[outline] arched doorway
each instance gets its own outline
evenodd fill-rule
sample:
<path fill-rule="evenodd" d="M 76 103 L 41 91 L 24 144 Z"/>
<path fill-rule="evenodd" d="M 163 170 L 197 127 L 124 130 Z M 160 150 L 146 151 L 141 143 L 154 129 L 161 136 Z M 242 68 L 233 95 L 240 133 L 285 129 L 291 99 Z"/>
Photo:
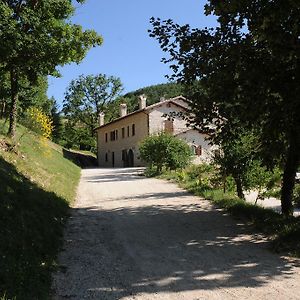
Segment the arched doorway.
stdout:
<path fill-rule="evenodd" d="M 134 165 L 134 154 L 132 149 L 131 149 L 128 151 L 127 158 L 128 167 L 133 167 Z"/>

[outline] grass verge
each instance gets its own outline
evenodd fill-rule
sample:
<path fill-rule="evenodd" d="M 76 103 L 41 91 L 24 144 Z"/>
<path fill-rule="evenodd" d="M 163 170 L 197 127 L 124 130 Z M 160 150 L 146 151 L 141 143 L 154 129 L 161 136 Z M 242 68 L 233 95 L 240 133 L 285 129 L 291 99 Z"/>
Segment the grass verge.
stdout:
<path fill-rule="evenodd" d="M 220 187 L 220 183 L 216 184 L 217 180 L 216 175 L 212 168 L 208 166 L 194 167 L 179 171 L 173 171 L 165 172 L 157 177 L 175 182 L 181 187 L 196 195 L 203 197 L 211 201 L 218 207 L 224 209 L 233 216 L 253 226 L 258 230 L 266 235 L 270 238 L 273 250 L 279 253 L 283 253 L 293 256 L 300 257 L 300 217 L 293 217 L 287 218 L 271 209 L 248 203 L 238 197 L 231 191 L 224 193 Z M 156 175 L 147 170 L 146 175 L 151 176 Z"/>
<path fill-rule="evenodd" d="M 31 299 L 50 299 L 49 293 L 51 284 L 51 273 L 55 267 L 55 260 L 61 245 L 64 224 L 68 214 L 69 204 L 74 200 L 76 189 L 80 176 L 80 168 L 64 157 L 62 148 L 55 144 L 50 142 L 46 145 L 41 143 L 37 135 L 27 131 L 24 127 L 18 125 L 17 136 L 18 147 L 16 151 L 7 151 L 6 146 L 9 142 L 4 135 L 7 128 L 3 121 L 0 121 L 0 173 L 0 274 L 0 299 L 20 299 L 24 300 Z"/>

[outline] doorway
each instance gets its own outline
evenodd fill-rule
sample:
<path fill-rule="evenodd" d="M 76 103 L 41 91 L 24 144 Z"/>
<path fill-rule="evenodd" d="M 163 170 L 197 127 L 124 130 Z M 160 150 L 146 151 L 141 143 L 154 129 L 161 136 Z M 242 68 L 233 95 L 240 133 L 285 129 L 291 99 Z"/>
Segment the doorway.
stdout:
<path fill-rule="evenodd" d="M 134 154 L 132 149 L 131 149 L 128 151 L 127 160 L 128 167 L 133 167 L 134 165 Z"/>

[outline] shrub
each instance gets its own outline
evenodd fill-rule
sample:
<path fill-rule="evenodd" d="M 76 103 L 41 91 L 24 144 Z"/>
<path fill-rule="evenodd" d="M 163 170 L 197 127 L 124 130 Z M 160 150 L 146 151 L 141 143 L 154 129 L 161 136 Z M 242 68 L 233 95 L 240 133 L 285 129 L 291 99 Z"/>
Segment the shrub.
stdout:
<path fill-rule="evenodd" d="M 50 138 L 53 130 L 53 127 L 51 118 L 46 115 L 43 111 L 38 108 L 34 107 L 28 109 L 25 115 L 23 122 L 26 127 L 31 130 L 42 136 L 43 138 L 48 139 Z"/>
<path fill-rule="evenodd" d="M 152 167 L 153 166 L 157 168 L 157 173 L 161 173 L 163 167 L 173 170 L 186 167 L 190 163 L 192 155 L 189 146 L 183 141 L 169 134 L 163 133 L 158 134 L 149 136 L 144 139 L 141 143 L 139 149 L 141 158 Z"/>

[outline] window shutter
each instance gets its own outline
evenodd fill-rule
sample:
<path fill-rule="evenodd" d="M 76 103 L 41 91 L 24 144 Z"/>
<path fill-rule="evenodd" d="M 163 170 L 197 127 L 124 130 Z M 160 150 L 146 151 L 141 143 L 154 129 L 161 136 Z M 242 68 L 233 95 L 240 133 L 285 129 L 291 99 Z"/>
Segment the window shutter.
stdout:
<path fill-rule="evenodd" d="M 172 120 L 167 120 L 163 123 L 165 123 L 165 132 L 167 133 L 171 133 L 171 135 L 174 131 L 174 125 Z"/>
<path fill-rule="evenodd" d="M 200 144 L 196 149 L 196 154 L 197 156 L 201 156 L 202 154 L 202 148 Z"/>

